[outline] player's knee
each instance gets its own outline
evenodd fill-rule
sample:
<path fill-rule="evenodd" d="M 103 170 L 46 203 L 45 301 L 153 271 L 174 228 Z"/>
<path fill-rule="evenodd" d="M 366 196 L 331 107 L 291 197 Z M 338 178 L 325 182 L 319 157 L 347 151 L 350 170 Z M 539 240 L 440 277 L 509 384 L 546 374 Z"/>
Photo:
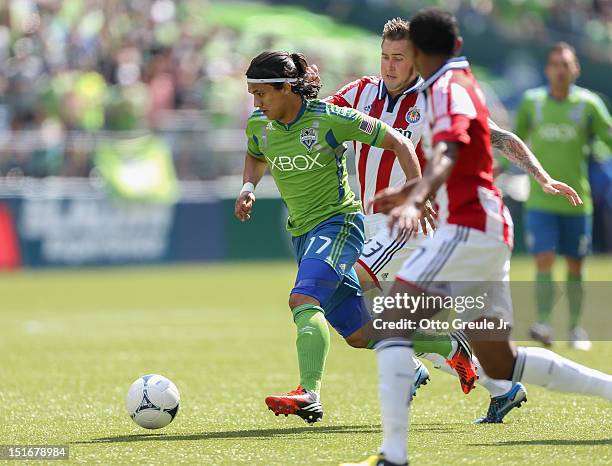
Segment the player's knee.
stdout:
<path fill-rule="evenodd" d="M 536 265 L 538 272 L 549 272 L 554 264 L 555 258 L 555 252 L 544 252 L 535 255 L 535 259 Z"/>
<path fill-rule="evenodd" d="M 368 340 L 365 337 L 362 332 L 358 331 L 346 337 L 345 338 L 345 342 L 350 346 L 356 348 L 366 348 L 368 344 Z"/>
<path fill-rule="evenodd" d="M 307 304 L 311 304 L 317 306 L 321 305 L 318 300 L 310 296 L 297 293 L 292 293 L 289 298 L 289 306 L 291 310 L 299 306 Z"/>
<path fill-rule="evenodd" d="M 578 275 L 582 274 L 583 264 L 583 259 L 571 258 L 567 257 L 566 260 L 569 272 L 574 275 Z"/>

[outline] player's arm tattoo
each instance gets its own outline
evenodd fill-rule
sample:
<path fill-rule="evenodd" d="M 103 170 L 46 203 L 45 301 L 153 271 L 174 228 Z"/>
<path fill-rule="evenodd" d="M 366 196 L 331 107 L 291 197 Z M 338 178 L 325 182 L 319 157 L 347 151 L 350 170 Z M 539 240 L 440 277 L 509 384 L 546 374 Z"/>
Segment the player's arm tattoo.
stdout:
<path fill-rule="evenodd" d="M 536 157 L 522 140 L 515 134 L 509 131 L 501 129 L 491 120 L 488 120 L 491 133 L 491 143 L 493 147 L 501 151 L 505 158 L 526 171 L 540 183 L 545 183 L 551 178 Z"/>

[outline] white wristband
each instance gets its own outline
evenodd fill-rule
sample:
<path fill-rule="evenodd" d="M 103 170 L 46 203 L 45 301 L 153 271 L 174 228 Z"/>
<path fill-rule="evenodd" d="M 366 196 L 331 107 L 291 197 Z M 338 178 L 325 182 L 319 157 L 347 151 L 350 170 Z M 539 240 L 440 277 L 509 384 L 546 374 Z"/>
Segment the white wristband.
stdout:
<path fill-rule="evenodd" d="M 247 182 L 246 184 L 245 182 L 240 192 L 240 194 L 244 193 L 245 192 L 254 192 L 255 188 L 255 185 L 252 183 L 251 182 Z"/>

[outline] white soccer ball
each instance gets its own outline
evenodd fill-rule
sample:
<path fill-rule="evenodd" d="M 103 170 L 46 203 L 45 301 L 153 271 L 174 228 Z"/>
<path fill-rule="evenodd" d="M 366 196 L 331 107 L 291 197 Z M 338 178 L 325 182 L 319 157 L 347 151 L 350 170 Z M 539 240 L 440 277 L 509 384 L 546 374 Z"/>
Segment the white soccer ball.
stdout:
<path fill-rule="evenodd" d="M 136 380 L 131 386 L 128 391 L 127 398 L 127 409 L 130 416 L 139 426 L 149 429 L 156 429 L 164 427 L 170 423 L 175 417 L 179 410 L 180 398 L 179 392 L 175 384 L 165 377 L 158 375 L 152 374 L 143 376 Z"/>

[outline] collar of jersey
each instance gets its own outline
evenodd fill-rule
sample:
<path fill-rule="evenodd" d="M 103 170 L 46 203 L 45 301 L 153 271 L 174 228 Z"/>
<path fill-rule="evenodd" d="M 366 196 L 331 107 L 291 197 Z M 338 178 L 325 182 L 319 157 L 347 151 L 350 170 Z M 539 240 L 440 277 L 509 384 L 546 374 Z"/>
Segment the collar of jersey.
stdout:
<path fill-rule="evenodd" d="M 420 91 L 424 91 L 430 86 L 441 76 L 449 70 L 460 69 L 465 69 L 470 67 L 469 63 L 465 57 L 461 56 L 462 57 L 458 57 L 450 59 L 443 65 L 437 70 L 421 84 Z"/>
<path fill-rule="evenodd" d="M 547 93 L 547 97 L 551 100 L 555 102 L 561 103 L 565 102 L 570 99 L 570 98 L 574 93 L 577 87 L 576 84 L 571 84 L 569 88 L 569 90 L 568 94 L 566 98 L 562 100 L 559 100 L 553 97 L 551 91 L 550 85 L 546 86 Z"/>
<path fill-rule="evenodd" d="M 407 95 L 419 90 L 420 87 L 424 81 L 420 76 L 419 75 L 403 93 L 399 95 Z M 378 100 L 382 100 L 389 94 L 383 80 L 381 76 L 378 88 Z"/>
<path fill-rule="evenodd" d="M 283 128 L 287 130 L 288 130 L 292 127 L 291 126 L 298 122 L 304 113 L 306 109 L 307 104 L 306 100 L 302 99 L 302 105 L 295 119 L 291 122 L 287 124 L 281 122 L 277 120 L 273 120 L 274 122 Z"/>

